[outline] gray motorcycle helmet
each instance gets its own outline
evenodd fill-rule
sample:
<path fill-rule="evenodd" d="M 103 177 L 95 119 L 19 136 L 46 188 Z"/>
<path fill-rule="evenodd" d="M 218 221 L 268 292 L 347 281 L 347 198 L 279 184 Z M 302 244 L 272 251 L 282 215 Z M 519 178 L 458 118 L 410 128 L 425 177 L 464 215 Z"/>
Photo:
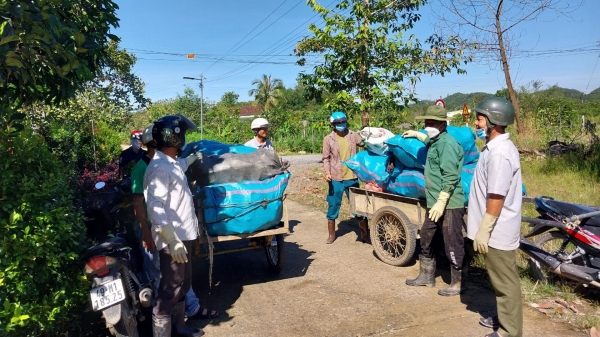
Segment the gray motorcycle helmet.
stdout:
<path fill-rule="evenodd" d="M 514 108 L 511 102 L 503 98 L 492 96 L 483 99 L 483 100 L 478 103 L 474 109 L 476 113 L 486 116 L 490 124 L 494 125 L 507 126 L 514 123 L 515 117 L 515 113 Z"/>

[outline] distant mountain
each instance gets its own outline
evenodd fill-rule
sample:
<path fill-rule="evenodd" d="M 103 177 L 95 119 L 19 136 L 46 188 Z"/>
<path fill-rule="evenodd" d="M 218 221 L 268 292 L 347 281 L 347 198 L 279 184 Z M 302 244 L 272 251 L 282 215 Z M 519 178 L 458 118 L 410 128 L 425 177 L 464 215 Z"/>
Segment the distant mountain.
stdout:
<path fill-rule="evenodd" d="M 485 97 L 492 95 L 494 95 L 490 93 L 477 92 L 473 93 L 466 94 L 460 93 L 455 93 L 444 98 L 443 99 L 445 104 L 448 111 L 461 110 L 466 103 L 469 108 L 472 107 Z"/>
<path fill-rule="evenodd" d="M 584 96 L 584 99 L 588 101 L 600 101 L 600 87 L 592 91 L 588 94 Z"/>

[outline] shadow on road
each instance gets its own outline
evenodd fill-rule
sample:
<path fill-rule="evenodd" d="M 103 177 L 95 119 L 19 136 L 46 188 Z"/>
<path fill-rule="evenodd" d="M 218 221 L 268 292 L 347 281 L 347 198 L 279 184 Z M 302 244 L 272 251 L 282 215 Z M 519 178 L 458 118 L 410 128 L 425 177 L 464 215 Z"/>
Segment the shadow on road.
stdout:
<path fill-rule="evenodd" d="M 285 260 L 282 271 L 278 274 L 271 270 L 267 261 L 264 248 L 245 251 L 229 253 L 214 256 L 212 275 L 212 287 L 209 289 L 209 262 L 207 258 L 197 258 L 193 260 L 193 288 L 202 306 L 212 308 L 221 312 L 220 316 L 211 320 L 202 320 L 190 321 L 189 325 L 202 328 L 207 325 L 221 325 L 233 319 L 225 312 L 232 308 L 241 295 L 245 286 L 293 278 L 301 277 L 305 275 L 313 259 L 310 257 L 315 253 L 303 249 L 297 243 L 284 241 L 285 253 Z M 237 240 L 229 242 L 215 243 L 215 250 L 226 250 L 240 248 L 248 245 L 248 240 Z M 290 229 L 301 222 L 295 221 L 290 221 Z"/>

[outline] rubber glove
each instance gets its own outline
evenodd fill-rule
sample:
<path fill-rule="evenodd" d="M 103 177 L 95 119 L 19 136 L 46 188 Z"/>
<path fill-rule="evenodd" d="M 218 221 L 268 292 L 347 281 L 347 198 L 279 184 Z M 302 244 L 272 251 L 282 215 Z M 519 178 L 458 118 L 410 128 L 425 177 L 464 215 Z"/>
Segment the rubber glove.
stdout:
<path fill-rule="evenodd" d="M 450 194 L 442 191 L 439 195 L 437 201 L 430 210 L 429 213 L 429 217 L 432 221 L 436 222 L 440 219 L 444 212 L 446 206 L 450 197 Z"/>
<path fill-rule="evenodd" d="M 478 230 L 475 236 L 473 244 L 474 246 L 474 250 L 484 254 L 488 253 L 488 244 L 491 234 L 491 233 L 497 222 L 498 218 L 487 213 L 486 212 L 481 222 Z"/>
<path fill-rule="evenodd" d="M 188 263 L 187 255 L 187 251 L 182 241 L 178 237 L 174 230 L 170 225 L 167 225 L 161 230 L 160 234 L 168 245 L 172 259 L 178 263 Z"/>
<path fill-rule="evenodd" d="M 402 135 L 403 138 L 416 138 L 420 141 L 424 143 L 428 136 L 420 132 L 413 130 L 409 130 L 405 132 Z"/>
<path fill-rule="evenodd" d="M 201 158 L 202 154 L 202 153 L 198 151 L 198 152 L 193 153 L 189 155 L 189 156 L 185 158 L 186 163 L 187 161 L 188 166 L 191 166 L 197 159 Z"/>

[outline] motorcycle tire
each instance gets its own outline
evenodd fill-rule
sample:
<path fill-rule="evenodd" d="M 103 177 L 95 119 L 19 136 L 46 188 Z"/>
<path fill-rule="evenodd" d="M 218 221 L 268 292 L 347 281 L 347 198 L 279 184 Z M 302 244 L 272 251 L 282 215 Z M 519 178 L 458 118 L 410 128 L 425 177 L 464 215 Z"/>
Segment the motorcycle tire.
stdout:
<path fill-rule="evenodd" d="M 553 255 L 557 253 L 563 243 L 567 239 L 566 235 L 558 231 L 549 231 L 537 236 L 534 242 L 535 246 L 548 252 Z M 554 283 L 559 280 L 562 282 L 576 283 L 575 281 L 562 277 L 556 274 L 544 267 L 538 262 L 531 257 L 529 260 L 529 264 L 533 277 L 540 281 L 548 283 Z M 569 243 L 564 251 L 567 253 L 571 253 L 577 248 L 573 243 Z"/>
<path fill-rule="evenodd" d="M 136 318 L 130 310 L 128 305 L 124 302 L 120 304 L 121 306 L 121 319 L 118 323 L 111 327 L 109 329 L 112 335 L 116 337 L 139 337 L 137 322 Z"/>

